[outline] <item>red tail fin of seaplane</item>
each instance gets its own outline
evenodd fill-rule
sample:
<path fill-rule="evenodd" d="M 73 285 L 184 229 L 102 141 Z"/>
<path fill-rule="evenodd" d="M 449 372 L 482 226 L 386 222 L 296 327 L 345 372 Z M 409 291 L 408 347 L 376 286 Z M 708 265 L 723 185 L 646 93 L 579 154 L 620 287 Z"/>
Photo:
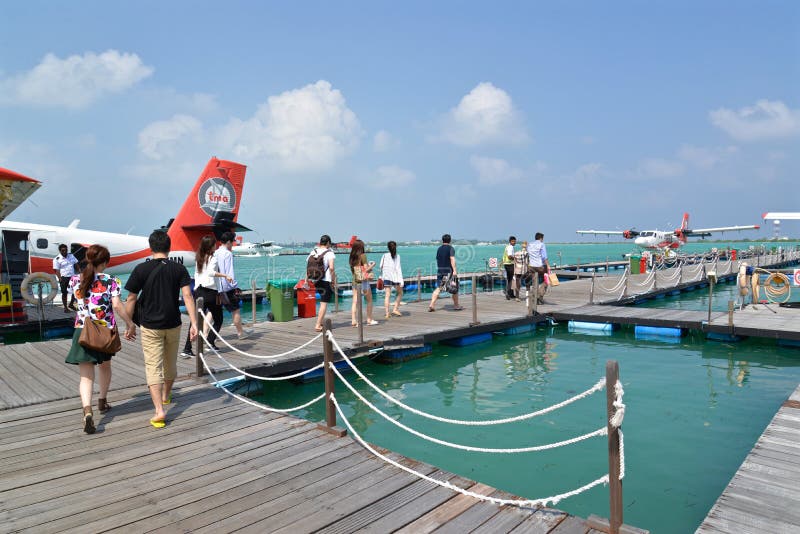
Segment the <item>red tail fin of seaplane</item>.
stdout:
<path fill-rule="evenodd" d="M 218 239 L 225 231 L 246 231 L 251 229 L 241 225 L 237 221 L 247 166 L 232 161 L 220 160 L 214 157 L 209 161 L 177 215 L 167 226 L 173 250 L 196 250 L 202 237 L 211 233 Z"/>
<path fill-rule="evenodd" d="M 681 225 L 679 229 L 675 231 L 675 235 L 678 237 L 681 242 L 685 244 L 687 241 L 687 235 L 686 230 L 688 230 L 689 217 L 689 213 L 684 213 L 683 216 Z"/>

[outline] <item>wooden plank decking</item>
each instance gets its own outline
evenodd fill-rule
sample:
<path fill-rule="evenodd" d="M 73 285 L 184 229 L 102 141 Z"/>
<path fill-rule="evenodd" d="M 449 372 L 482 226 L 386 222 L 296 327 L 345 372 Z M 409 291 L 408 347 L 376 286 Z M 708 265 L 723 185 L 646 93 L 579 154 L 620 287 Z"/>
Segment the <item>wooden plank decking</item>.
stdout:
<path fill-rule="evenodd" d="M 202 384 L 180 383 L 169 410 L 167 430 L 156 430 L 146 424 L 152 408 L 149 399 L 140 389 L 117 391 L 110 397 L 114 409 L 100 418 L 96 435 L 86 435 L 81 431 L 78 401 L 61 401 L 0 412 L 0 532 L 292 532 L 388 532 L 402 529 L 406 532 L 520 532 L 553 533 L 589 532 L 583 521 L 553 509 L 530 510 L 484 503 L 420 479 L 380 461 L 348 438 L 336 438 L 305 421 L 262 411 L 232 400 L 218 389 Z M 511 498 L 508 494 L 389 452 L 391 458 L 430 476 L 482 494 Z"/>
<path fill-rule="evenodd" d="M 697 531 L 703 533 L 759 534 L 768 532 L 774 534 L 800 533 L 800 385 L 789 399 L 782 405 Z"/>

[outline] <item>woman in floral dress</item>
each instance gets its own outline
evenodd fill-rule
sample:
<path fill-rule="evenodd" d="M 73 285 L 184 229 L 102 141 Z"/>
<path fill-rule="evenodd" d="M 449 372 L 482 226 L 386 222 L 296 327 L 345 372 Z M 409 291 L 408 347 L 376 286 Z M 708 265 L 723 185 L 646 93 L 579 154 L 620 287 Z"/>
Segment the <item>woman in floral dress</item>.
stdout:
<path fill-rule="evenodd" d="M 135 326 L 126 312 L 120 298 L 121 285 L 118 278 L 103 273 L 111 257 L 106 246 L 92 245 L 87 250 L 86 255 L 87 264 L 80 275 L 73 276 L 69 283 L 69 290 L 76 298 L 77 310 L 72 345 L 66 359 L 67 363 L 78 365 L 80 374 L 79 391 L 83 408 L 83 429 L 88 435 L 95 432 L 92 408 L 93 385 L 95 376 L 95 365 L 99 370 L 99 388 L 98 409 L 101 414 L 111 409 L 107 401 L 107 395 L 111 380 L 111 358 L 114 354 L 108 354 L 82 347 L 78 342 L 85 321 L 89 320 L 111 329 L 115 328 L 117 317 L 126 323 L 125 337 L 129 340 L 135 338 Z"/>

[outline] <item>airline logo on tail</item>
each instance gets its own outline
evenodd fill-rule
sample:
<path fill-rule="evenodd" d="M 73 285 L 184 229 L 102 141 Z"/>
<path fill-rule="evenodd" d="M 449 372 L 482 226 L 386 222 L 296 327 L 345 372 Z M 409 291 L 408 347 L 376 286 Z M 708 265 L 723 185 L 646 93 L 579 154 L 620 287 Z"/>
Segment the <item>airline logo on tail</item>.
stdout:
<path fill-rule="evenodd" d="M 198 194 L 198 199 L 200 207 L 207 215 L 212 217 L 218 212 L 223 211 L 232 212 L 235 210 L 237 197 L 233 184 L 221 177 L 207 179 L 200 187 Z"/>

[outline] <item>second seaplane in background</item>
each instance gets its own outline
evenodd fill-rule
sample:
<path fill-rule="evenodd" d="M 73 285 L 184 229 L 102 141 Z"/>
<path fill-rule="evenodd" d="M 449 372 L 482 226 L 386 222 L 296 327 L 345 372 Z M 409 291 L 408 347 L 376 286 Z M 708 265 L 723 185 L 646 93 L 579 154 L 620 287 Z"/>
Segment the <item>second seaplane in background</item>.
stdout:
<path fill-rule="evenodd" d="M 634 239 L 634 244 L 644 249 L 665 251 L 678 249 L 681 245 L 686 243 L 688 237 L 706 237 L 718 232 L 750 230 L 760 229 L 760 225 L 750 225 L 695 229 L 688 229 L 689 213 L 684 213 L 680 228 L 670 231 L 649 230 L 641 231 L 634 229 L 619 231 L 577 230 L 577 234 L 606 235 L 621 235 L 626 239 Z"/>

